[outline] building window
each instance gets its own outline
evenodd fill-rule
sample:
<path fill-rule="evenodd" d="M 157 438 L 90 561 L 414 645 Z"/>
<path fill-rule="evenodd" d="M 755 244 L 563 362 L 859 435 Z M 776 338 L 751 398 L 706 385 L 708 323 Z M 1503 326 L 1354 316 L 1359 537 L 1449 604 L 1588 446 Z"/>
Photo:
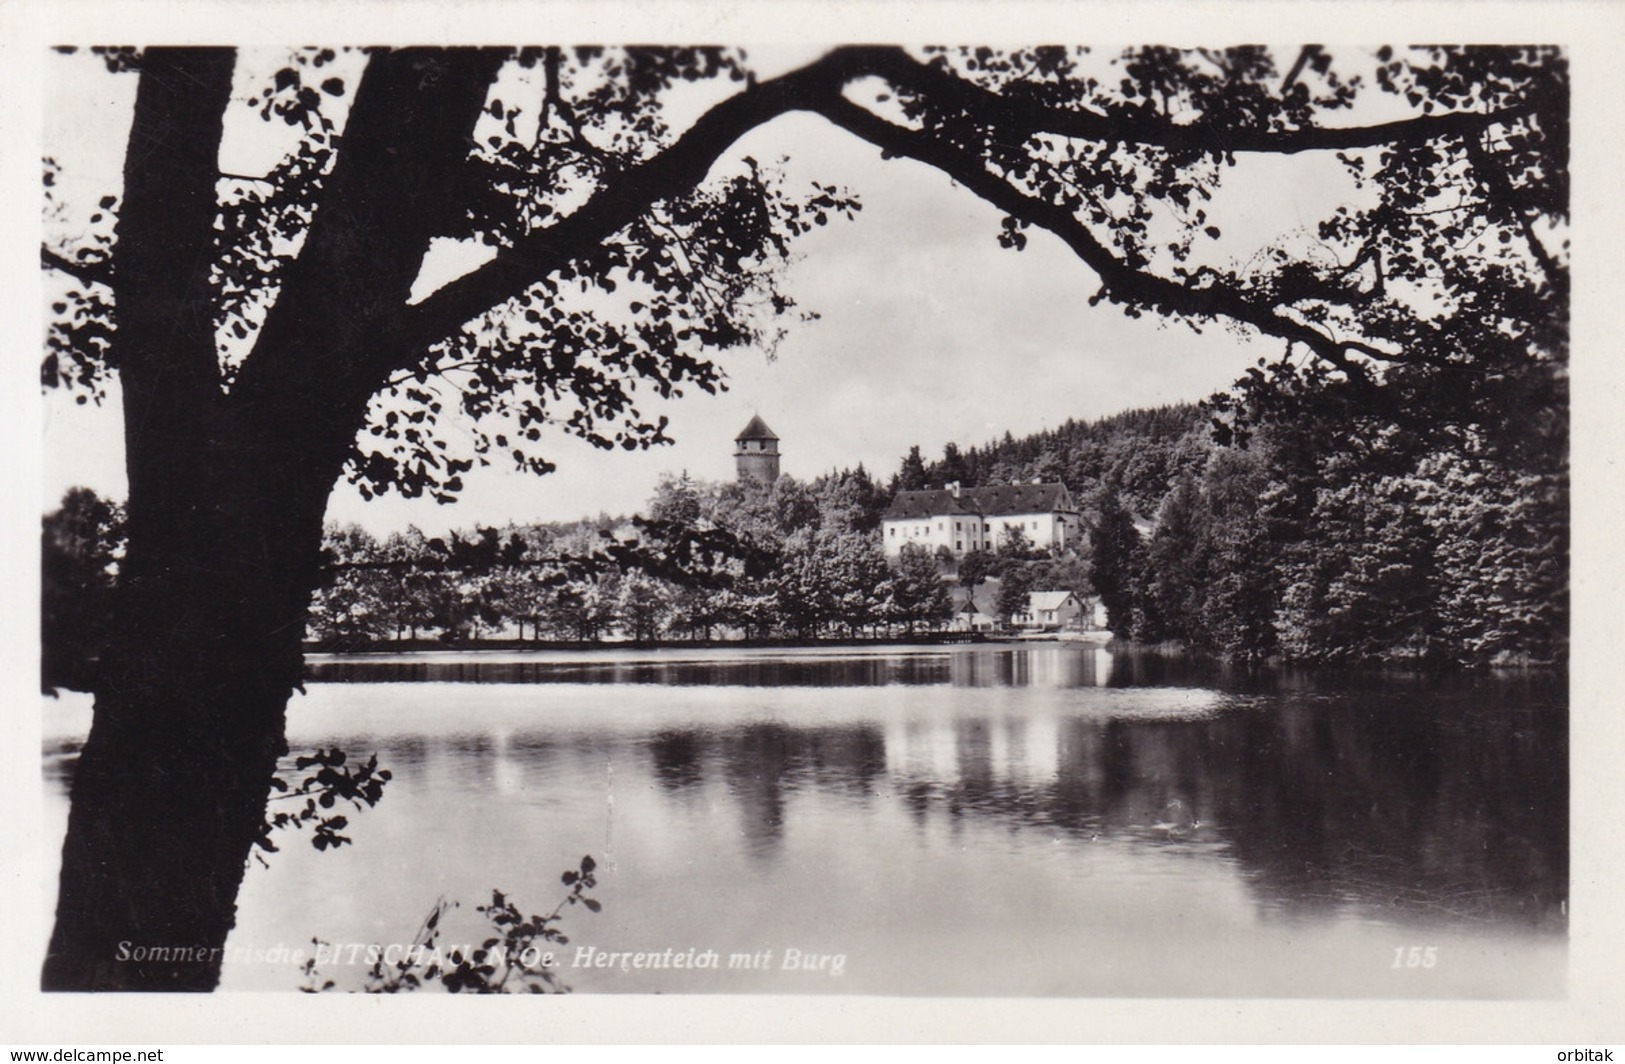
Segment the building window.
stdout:
<path fill-rule="evenodd" d="M 956 550 L 961 551 L 964 549 L 962 541 L 956 541 Z"/>

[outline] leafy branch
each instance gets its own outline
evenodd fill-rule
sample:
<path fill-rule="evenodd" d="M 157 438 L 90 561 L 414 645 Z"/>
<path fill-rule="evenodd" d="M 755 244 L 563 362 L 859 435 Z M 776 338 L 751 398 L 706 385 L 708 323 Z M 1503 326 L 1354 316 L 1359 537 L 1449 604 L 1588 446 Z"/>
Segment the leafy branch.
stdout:
<path fill-rule="evenodd" d="M 549 914 L 527 914 L 503 891 L 493 889 L 490 902 L 477 908 L 490 930 L 477 948 L 442 948 L 443 916 L 460 903 L 438 900 L 425 918 L 411 944 L 394 960 L 381 954 L 370 967 L 363 990 L 367 993 L 407 993 L 437 984 L 448 993 L 500 994 L 505 993 L 568 993 L 571 988 L 559 978 L 546 945 L 562 946 L 571 941 L 559 926 L 565 909 L 579 904 L 594 914 L 602 911 L 601 904 L 585 892 L 597 886 L 595 860 L 587 854 L 576 869 L 566 870 L 560 880 L 569 890 Z M 305 964 L 303 992 L 312 993 L 336 989 L 334 981 L 321 976 L 314 954 Z M 312 941 L 318 948 L 325 944 L 318 939 Z"/>
<path fill-rule="evenodd" d="M 335 748 L 330 751 L 319 749 L 312 755 L 297 757 L 295 767 L 299 770 L 316 769 L 294 785 L 279 775 L 272 778 L 273 801 L 303 799 L 303 804 L 294 812 L 280 811 L 268 814 L 255 845 L 268 852 L 279 851 L 271 837 L 273 831 L 286 829 L 301 830 L 308 824 L 314 824 L 311 843 L 318 850 L 337 848 L 354 840 L 339 833 L 349 825 L 344 815 L 325 813 L 345 800 L 358 810 L 372 808 L 381 800 L 384 788 L 393 776 L 389 770 L 378 768 L 376 753 L 363 765 L 347 765 L 348 757 L 343 750 Z M 256 857 L 264 865 L 264 858 L 256 853 Z"/>

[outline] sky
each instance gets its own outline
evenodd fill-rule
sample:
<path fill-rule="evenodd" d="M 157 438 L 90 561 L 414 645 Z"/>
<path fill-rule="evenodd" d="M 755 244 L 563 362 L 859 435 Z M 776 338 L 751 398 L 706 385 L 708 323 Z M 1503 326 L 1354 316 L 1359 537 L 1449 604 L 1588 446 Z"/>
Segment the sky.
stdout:
<path fill-rule="evenodd" d="M 329 519 L 384 533 L 413 524 L 427 531 L 638 512 L 664 473 L 718 480 L 733 478 L 733 436 L 757 413 L 781 436 L 782 471 L 801 479 L 860 464 L 884 479 L 913 445 L 933 459 L 949 441 L 963 447 L 1138 407 L 1197 400 L 1226 387 L 1260 357 L 1278 357 L 1283 345 L 1210 324 L 1200 334 L 1177 322 L 1127 318 L 1117 307 L 1087 305 L 1099 282 L 1057 239 L 1037 230 L 1019 254 L 997 246 L 1000 213 L 932 168 L 909 160 L 881 160 L 878 150 L 812 116 L 790 114 L 744 137 L 718 166 L 745 155 L 782 163 L 792 187 L 811 178 L 851 189 L 864 206 L 855 219 L 837 221 L 800 239 L 783 288 L 819 319 L 794 326 L 772 358 L 757 349 L 721 355 L 730 388 L 715 398 L 691 388 L 680 401 L 641 403 L 645 414 L 666 414 L 675 444 L 640 452 L 604 452 L 560 432 L 547 441 L 546 455 L 559 468 L 544 478 L 500 468 L 475 469 L 455 506 L 389 495 L 369 501 L 341 482 L 330 500 Z M 83 58 L 60 64 L 51 100 L 65 120 L 47 125 L 48 148 L 60 158 L 64 193 L 87 201 L 116 190 L 133 77 L 110 77 Z M 1228 233 L 1241 233 L 1234 252 L 1296 232 L 1348 194 L 1334 161 L 1305 156 L 1246 164 L 1225 177 L 1229 194 L 1214 211 Z M 124 494 L 116 398 L 96 409 L 47 396 L 44 494 L 48 506 L 69 486 L 83 484 L 115 498 Z M 221 169 L 261 173 L 277 154 L 253 127 L 228 129 Z M 815 57 L 817 50 L 752 49 L 753 64 L 764 77 Z"/>

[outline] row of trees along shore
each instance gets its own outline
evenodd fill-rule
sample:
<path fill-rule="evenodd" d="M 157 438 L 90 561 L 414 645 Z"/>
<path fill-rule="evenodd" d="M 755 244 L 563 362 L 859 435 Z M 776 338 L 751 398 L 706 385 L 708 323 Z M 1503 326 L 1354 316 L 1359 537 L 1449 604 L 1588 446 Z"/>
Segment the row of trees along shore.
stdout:
<path fill-rule="evenodd" d="M 41 381 L 90 403 L 115 386 L 125 411 L 126 543 L 95 691 L 94 723 L 76 768 L 54 927 L 41 980 L 46 989 L 213 989 L 219 963 L 114 962 L 120 941 L 222 947 L 286 738 L 286 704 L 303 679 L 302 634 L 324 568 L 323 521 L 334 483 L 452 498 L 476 461 L 546 471 L 546 424 L 613 448 L 661 443 L 666 421 L 644 416 L 634 396 L 719 388 L 718 351 L 765 346 L 800 317 L 783 269 L 802 235 L 858 211 L 856 193 L 785 174 L 734 149 L 747 135 L 789 113 L 945 176 L 1003 216 L 995 239 L 1017 252 L 1033 237 L 1057 241 L 1080 262 L 1079 296 L 1142 316 L 1237 329 L 1284 345 L 1228 431 L 1253 434 L 1260 491 L 1281 484 L 1249 523 L 1193 469 L 1162 517 L 1207 515 L 1198 601 L 1157 590 L 1157 564 L 1127 562 L 1131 634 L 1161 635 L 1222 601 L 1234 602 L 1239 632 L 1265 615 L 1243 572 L 1279 581 L 1276 611 L 1297 611 L 1308 648 L 1323 618 L 1383 640 L 1394 627 L 1495 659 L 1495 640 L 1552 626 L 1526 589 L 1557 583 L 1562 553 L 1494 527 L 1544 528 L 1561 484 L 1562 380 L 1568 352 L 1569 95 L 1566 54 L 1552 47 L 1287 48 L 837 47 L 782 75 L 754 69 L 744 52 L 721 48 L 307 48 L 288 53 L 210 47 L 61 49 L 49 59 L 66 77 L 134 79 L 121 180 L 98 189 L 44 160 L 50 317 Z M 1257 159 L 1291 168 L 1315 159 L 1340 165 L 1350 187 L 1342 203 L 1299 216 L 1301 232 L 1229 250 L 1218 203 L 1259 195 Z M 222 146 L 246 128 L 290 133 L 281 159 L 247 174 L 222 173 Z M 1266 569 L 1221 567 L 1225 521 L 1272 544 Z M 446 241 L 493 249 L 460 277 L 435 280 L 425 261 Z M 1469 616 L 1474 589 L 1498 585 L 1512 609 L 1489 630 Z M 1394 618 L 1373 587 L 1437 587 Z M 48 129 L 79 128 L 89 93 L 66 94 Z M 1420 559 L 1432 582 L 1404 576 Z M 1292 627 L 1272 638 L 1296 653 Z"/>
<path fill-rule="evenodd" d="M 1553 664 L 1566 657 L 1566 484 L 1561 433 L 1540 418 L 1513 443 L 1474 433 L 1439 440 L 1381 425 L 1355 448 L 1316 425 L 1303 400 L 1325 386 L 1297 378 L 1289 418 L 1259 414 L 1265 390 L 1277 401 L 1287 380 L 1262 378 L 1207 403 L 1140 410 L 962 450 L 951 442 L 931 464 L 914 448 L 885 488 L 860 467 L 801 481 L 709 483 L 684 475 L 664 477 L 640 518 L 482 528 L 431 538 L 414 528 L 378 540 L 358 526 L 330 526 L 325 537 L 326 577 L 314 597 L 307 634 L 325 648 L 353 648 L 430 636 L 455 643 L 492 637 L 592 643 L 613 634 L 639 641 L 893 636 L 941 628 L 951 619 L 950 580 L 970 590 L 991 578 L 1001 621 L 1023 606 L 1029 590 L 1064 590 L 1100 598 L 1119 640 L 1173 644 L 1232 660 L 1280 659 L 1318 664 Z M 957 482 L 973 486 L 1033 480 L 1063 481 L 1084 504 L 1087 539 L 1053 556 L 1016 537 L 994 554 L 954 560 L 910 547 L 888 564 L 879 535 L 881 516 L 894 492 Z M 114 540 L 122 534 L 119 508 L 79 489 L 46 521 L 48 681 L 81 687 L 111 586 Z"/>
<path fill-rule="evenodd" d="M 883 555 L 877 526 L 887 498 L 862 468 L 820 476 L 809 484 L 784 475 L 770 487 L 751 481 L 714 484 L 683 475 L 663 477 L 644 514 L 632 519 L 480 529 L 432 539 L 413 529 L 379 542 L 358 526 L 328 528 L 328 577 L 313 601 L 309 633 L 324 645 L 337 647 L 429 633 L 457 641 L 487 637 L 594 642 L 613 634 L 631 640 L 790 639 L 882 637 L 940 628 L 950 618 L 951 602 L 934 557 L 922 550 L 909 550 L 892 566 Z"/>
<path fill-rule="evenodd" d="M 1103 602 L 1111 629 L 1123 642 L 1175 645 L 1228 660 L 1337 665 L 1553 665 L 1566 661 L 1568 633 L 1568 480 L 1561 380 L 1550 380 L 1539 404 L 1496 426 L 1415 427 L 1369 417 L 1350 438 L 1348 402 L 1322 374 L 1278 365 L 1205 402 L 1134 411 L 962 450 L 952 442 L 929 464 L 914 447 L 884 489 L 862 469 L 824 475 L 807 484 L 784 476 L 771 488 L 666 477 L 650 502 L 645 540 L 657 553 L 633 557 L 634 568 L 566 578 L 539 561 L 591 555 L 601 536 L 583 525 L 483 530 L 444 543 L 409 534 L 377 545 L 358 528 L 329 530 L 335 582 L 317 595 L 311 630 L 318 638 L 375 637 L 427 626 L 460 636 L 511 625 L 538 638 L 594 640 L 616 627 L 631 638 L 875 636 L 942 627 L 952 610 L 945 580 L 971 590 L 991 578 L 1000 622 L 1025 605 L 1027 591 L 1066 590 Z M 1086 537 L 1066 551 L 1041 551 L 1017 537 L 995 554 L 957 560 L 909 548 L 889 567 L 881 552 L 880 516 L 897 490 L 1034 481 L 1064 482 L 1083 507 Z M 696 570 L 672 564 L 659 530 L 725 530 L 744 548 L 721 566 Z M 406 561 L 410 580 L 365 564 Z M 470 551 L 477 562 L 431 574 Z"/>

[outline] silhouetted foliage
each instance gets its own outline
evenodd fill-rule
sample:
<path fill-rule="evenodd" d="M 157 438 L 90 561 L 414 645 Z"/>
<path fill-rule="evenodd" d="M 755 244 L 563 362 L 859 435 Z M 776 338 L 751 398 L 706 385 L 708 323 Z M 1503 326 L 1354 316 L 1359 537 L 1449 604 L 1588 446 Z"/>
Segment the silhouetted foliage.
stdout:
<path fill-rule="evenodd" d="M 394 959 L 381 952 L 370 968 L 363 988 L 366 993 L 410 992 L 436 986 L 450 993 L 567 993 L 571 988 L 557 976 L 557 962 L 543 946 L 567 944 L 570 940 L 559 927 L 565 907 L 579 904 L 592 913 L 601 912 L 601 904 L 585 892 L 597 885 L 595 860 L 587 854 L 576 869 L 565 871 L 560 878 L 568 892 L 549 915 L 527 914 L 504 892 L 493 889 L 490 902 L 476 908 L 488 926 L 488 935 L 476 948 L 442 947 L 443 917 L 460 903 L 440 900 L 430 911 L 408 948 Z M 304 965 L 305 984 L 300 989 L 311 993 L 336 989 L 335 982 L 320 973 L 315 951 Z M 318 939 L 312 939 L 317 952 L 326 944 Z"/>
<path fill-rule="evenodd" d="M 41 546 L 41 685 L 47 693 L 57 688 L 90 690 L 95 664 L 110 633 L 111 598 L 124 539 L 122 508 L 85 488 L 74 488 L 65 493 L 58 509 L 44 516 Z"/>
<path fill-rule="evenodd" d="M 255 845 L 268 853 L 279 850 L 272 838 L 273 831 L 285 829 L 302 830 L 307 824 L 312 826 L 311 845 L 319 851 L 342 846 L 353 841 L 339 832 L 348 826 L 348 819 L 341 814 L 325 812 L 346 801 L 357 811 L 372 808 L 382 799 L 384 787 L 393 778 L 390 770 L 379 768 L 376 753 L 363 764 L 347 766 L 348 756 L 342 749 L 319 749 L 312 754 L 296 757 L 294 768 L 299 771 L 314 770 L 295 782 L 276 775 L 271 780 L 271 803 L 283 800 L 303 803 L 290 812 L 271 807 Z"/>

